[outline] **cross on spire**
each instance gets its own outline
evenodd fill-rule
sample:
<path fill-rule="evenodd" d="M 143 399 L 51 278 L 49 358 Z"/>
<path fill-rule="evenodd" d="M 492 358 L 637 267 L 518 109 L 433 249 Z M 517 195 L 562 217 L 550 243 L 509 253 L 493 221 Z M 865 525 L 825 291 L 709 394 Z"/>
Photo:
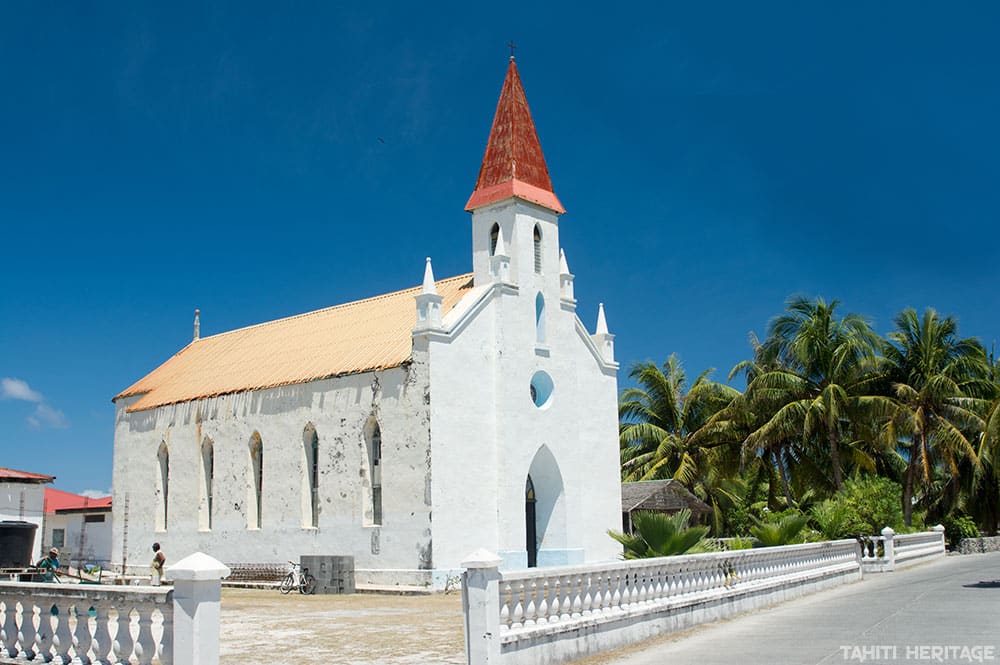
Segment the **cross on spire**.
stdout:
<path fill-rule="evenodd" d="M 515 44 L 512 39 L 510 40 L 507 45 L 510 49 L 510 56 L 511 60 L 513 60 L 515 56 L 516 45 Z"/>

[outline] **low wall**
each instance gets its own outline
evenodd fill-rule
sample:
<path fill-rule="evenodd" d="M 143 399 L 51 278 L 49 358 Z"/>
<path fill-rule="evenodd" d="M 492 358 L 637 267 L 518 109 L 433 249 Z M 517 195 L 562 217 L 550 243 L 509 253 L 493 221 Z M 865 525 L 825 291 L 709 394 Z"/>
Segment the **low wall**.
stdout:
<path fill-rule="evenodd" d="M 136 658 L 141 663 L 149 662 L 157 654 L 164 665 L 172 662 L 173 610 L 173 590 L 162 587 L 115 587 L 92 585 L 0 582 L 0 604 L 3 608 L 3 655 L 47 662 L 55 658 L 56 662 L 70 662 L 73 658 L 101 660 Z M 79 620 L 90 615 L 92 622 Z"/>
<path fill-rule="evenodd" d="M 1000 536 L 995 536 L 991 537 L 965 538 L 959 542 L 958 552 L 962 554 L 987 553 L 1000 551 Z"/>
<path fill-rule="evenodd" d="M 867 536 L 859 538 L 862 568 L 865 573 L 878 572 L 891 572 L 895 569 L 917 564 L 929 559 L 945 555 L 946 549 L 944 527 L 939 525 L 925 532 L 897 535 L 892 528 L 886 527 L 879 536 Z"/>
<path fill-rule="evenodd" d="M 946 549 L 944 527 L 939 524 L 929 531 L 925 532 L 897 535 L 893 538 L 893 548 L 894 564 L 897 569 L 924 562 L 929 559 L 945 555 Z"/>
<path fill-rule="evenodd" d="M 860 551 L 855 539 L 829 542 L 610 563 L 502 572 L 494 566 L 477 566 L 485 561 L 469 561 L 463 593 L 467 633 L 467 662 L 471 665 L 502 662 L 526 665 L 557 663 L 621 647 L 651 637 L 779 602 L 819 590 L 861 579 Z"/>
<path fill-rule="evenodd" d="M 231 572 L 223 564 L 200 552 L 186 557 L 166 570 L 175 587 L 127 587 L 102 585 L 0 582 L 0 661 L 6 658 L 37 662 L 126 663 L 173 665 L 219 665 L 220 580 Z"/>

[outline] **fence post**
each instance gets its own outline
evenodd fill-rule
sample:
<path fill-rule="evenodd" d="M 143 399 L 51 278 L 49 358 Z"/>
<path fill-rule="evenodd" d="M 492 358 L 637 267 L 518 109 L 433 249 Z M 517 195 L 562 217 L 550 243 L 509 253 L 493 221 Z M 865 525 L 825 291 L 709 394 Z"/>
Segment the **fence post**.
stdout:
<path fill-rule="evenodd" d="M 207 554 L 197 552 L 166 568 L 168 575 L 174 582 L 173 601 L 173 662 L 179 665 L 219 665 L 221 580 L 232 572 L 228 567 Z"/>
<path fill-rule="evenodd" d="M 464 624 L 466 665 L 500 665 L 499 604 L 499 566 L 502 560 L 499 556 L 484 549 L 479 549 L 466 557 L 461 566 L 466 569 L 463 574 L 463 587 L 462 592 Z"/>
<path fill-rule="evenodd" d="M 891 527 L 887 526 L 880 532 L 883 537 L 883 555 L 885 562 L 885 569 L 889 571 L 894 571 L 894 538 L 895 532 Z"/>
<path fill-rule="evenodd" d="M 944 553 L 946 552 L 946 546 L 945 527 L 939 523 L 938 525 L 934 526 L 931 530 L 939 534 L 941 548 L 941 552 Z"/>

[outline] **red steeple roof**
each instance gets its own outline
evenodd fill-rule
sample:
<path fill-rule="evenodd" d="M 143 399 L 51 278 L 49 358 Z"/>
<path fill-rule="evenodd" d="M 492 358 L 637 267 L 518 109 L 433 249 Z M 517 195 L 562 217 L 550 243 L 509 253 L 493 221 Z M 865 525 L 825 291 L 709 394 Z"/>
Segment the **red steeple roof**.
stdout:
<path fill-rule="evenodd" d="M 515 62 L 512 56 L 502 89 L 480 172 L 475 189 L 465 207 L 468 212 L 491 203 L 512 197 L 518 197 L 560 213 L 566 212 L 553 191 L 551 181 Z"/>

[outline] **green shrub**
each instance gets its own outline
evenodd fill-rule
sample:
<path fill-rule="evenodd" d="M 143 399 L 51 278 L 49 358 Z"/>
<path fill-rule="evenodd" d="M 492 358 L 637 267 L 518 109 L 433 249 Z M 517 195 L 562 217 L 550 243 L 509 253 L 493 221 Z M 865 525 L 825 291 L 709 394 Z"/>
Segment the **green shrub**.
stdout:
<path fill-rule="evenodd" d="M 848 479 L 842 489 L 834 497 L 814 506 L 811 515 L 815 527 L 825 538 L 832 539 L 846 538 L 858 535 L 878 535 L 886 525 L 900 532 L 904 523 L 901 502 L 901 488 L 899 484 L 883 477 L 866 476 Z"/>
<path fill-rule="evenodd" d="M 784 515 L 768 521 L 757 521 L 757 525 L 750 529 L 751 533 L 758 541 L 760 545 L 765 547 L 804 543 L 804 536 L 802 532 L 808 521 L 808 516 L 796 513 L 789 515 L 787 510 Z"/>
<path fill-rule="evenodd" d="M 683 509 L 672 515 L 648 511 L 639 511 L 632 514 L 633 534 L 628 534 L 609 530 L 608 534 L 624 546 L 623 557 L 627 559 L 647 558 L 713 551 L 718 549 L 717 545 L 705 538 L 709 528 L 704 526 L 689 527 L 691 514 L 689 509 Z"/>
<path fill-rule="evenodd" d="M 981 536 L 974 519 L 966 515 L 956 514 L 948 516 L 944 522 L 945 532 L 949 548 L 956 549 L 963 538 L 975 538 Z"/>

